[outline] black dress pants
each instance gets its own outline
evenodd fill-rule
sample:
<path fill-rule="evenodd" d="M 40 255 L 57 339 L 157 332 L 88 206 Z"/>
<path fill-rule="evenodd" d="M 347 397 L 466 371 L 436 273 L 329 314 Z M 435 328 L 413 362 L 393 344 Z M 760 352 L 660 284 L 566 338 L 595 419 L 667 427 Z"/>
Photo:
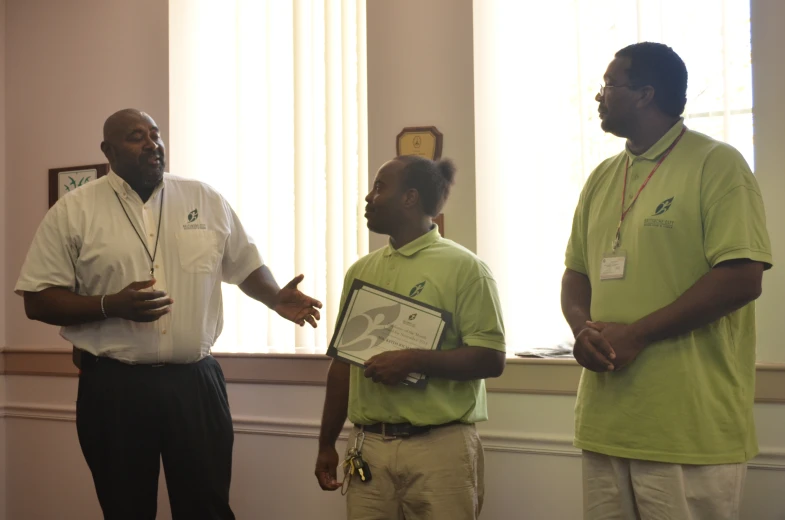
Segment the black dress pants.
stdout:
<path fill-rule="evenodd" d="M 103 357 L 99 358 L 83 353 L 77 401 L 77 428 L 80 445 L 91 472 L 105 520 L 152 520 L 156 517 L 159 470 L 162 459 L 173 520 L 231 520 L 235 518 L 229 505 L 233 439 L 233 429 L 223 373 L 217 361 L 209 356 L 196 363 L 179 365 L 129 365 Z"/>

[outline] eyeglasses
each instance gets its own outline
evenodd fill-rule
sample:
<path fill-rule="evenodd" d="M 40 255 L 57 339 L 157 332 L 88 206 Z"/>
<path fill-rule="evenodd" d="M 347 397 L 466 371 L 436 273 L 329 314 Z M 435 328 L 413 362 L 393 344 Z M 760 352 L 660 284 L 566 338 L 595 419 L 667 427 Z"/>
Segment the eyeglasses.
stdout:
<path fill-rule="evenodd" d="M 602 98 L 604 96 L 607 89 L 614 88 L 628 88 L 633 89 L 637 88 L 637 87 L 631 84 L 621 85 L 615 85 L 605 84 L 607 85 L 600 84 L 599 90 L 599 94 Z"/>

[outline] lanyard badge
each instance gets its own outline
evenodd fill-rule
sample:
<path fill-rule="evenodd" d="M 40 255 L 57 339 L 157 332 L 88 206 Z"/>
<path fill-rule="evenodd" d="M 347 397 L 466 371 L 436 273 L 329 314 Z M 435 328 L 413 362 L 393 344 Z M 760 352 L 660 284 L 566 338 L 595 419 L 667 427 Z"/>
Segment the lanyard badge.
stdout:
<path fill-rule="evenodd" d="M 639 189 L 629 206 L 625 210 L 624 203 L 624 199 L 626 192 L 630 161 L 628 156 L 625 165 L 625 172 L 623 189 L 621 197 L 621 216 L 613 239 L 611 243 L 611 252 L 604 254 L 601 265 L 600 280 L 624 279 L 626 264 L 626 252 L 619 249 L 621 242 L 621 233 L 622 225 L 626 217 L 637 201 L 641 193 L 645 188 L 654 174 L 678 143 L 681 139 L 686 131 L 685 126 L 674 141 L 663 154 L 656 164 Z"/>

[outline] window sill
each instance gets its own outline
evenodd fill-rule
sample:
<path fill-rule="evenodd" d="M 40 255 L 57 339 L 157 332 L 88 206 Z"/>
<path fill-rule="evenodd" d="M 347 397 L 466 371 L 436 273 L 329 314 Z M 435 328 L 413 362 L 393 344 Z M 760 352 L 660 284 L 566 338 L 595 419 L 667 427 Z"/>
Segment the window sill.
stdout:
<path fill-rule="evenodd" d="M 238 384 L 304 385 L 324 386 L 331 358 L 324 355 L 310 354 L 271 354 L 218 352 L 214 354 L 222 366 L 227 382 Z M 543 395 L 576 395 L 582 369 L 573 359 L 508 358 L 506 369 L 501 377 L 487 380 L 488 391 L 492 392 Z M 0 374 L 15 375 L 62 377 L 75 377 L 78 373 L 71 360 L 71 350 L 60 348 L 26 348 L 14 347 L 0 350 Z M 755 402 L 785 404 L 785 364 L 757 364 Z"/>

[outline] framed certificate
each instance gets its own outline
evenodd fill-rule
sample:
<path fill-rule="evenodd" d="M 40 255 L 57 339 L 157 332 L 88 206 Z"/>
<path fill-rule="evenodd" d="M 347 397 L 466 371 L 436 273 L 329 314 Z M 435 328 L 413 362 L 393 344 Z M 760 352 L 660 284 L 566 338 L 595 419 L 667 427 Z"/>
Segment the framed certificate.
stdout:
<path fill-rule="evenodd" d="M 396 136 L 396 155 L 413 155 L 422 156 L 432 160 L 437 160 L 441 158 L 443 143 L 443 134 L 434 126 L 422 126 L 418 127 L 406 127 Z"/>
<path fill-rule="evenodd" d="M 52 207 L 63 195 L 80 187 L 89 182 L 97 179 L 107 174 L 109 170 L 109 164 L 95 164 L 89 165 L 64 168 L 49 169 L 49 182 L 48 191 L 49 207 Z"/>
<path fill-rule="evenodd" d="M 363 367 L 366 361 L 376 355 L 388 351 L 411 349 L 438 350 L 441 346 L 447 326 L 452 321 L 452 315 L 448 312 L 358 280 L 354 280 L 327 352 L 329 356 Z M 403 383 L 421 388 L 427 385 L 427 375 L 412 372 Z"/>

